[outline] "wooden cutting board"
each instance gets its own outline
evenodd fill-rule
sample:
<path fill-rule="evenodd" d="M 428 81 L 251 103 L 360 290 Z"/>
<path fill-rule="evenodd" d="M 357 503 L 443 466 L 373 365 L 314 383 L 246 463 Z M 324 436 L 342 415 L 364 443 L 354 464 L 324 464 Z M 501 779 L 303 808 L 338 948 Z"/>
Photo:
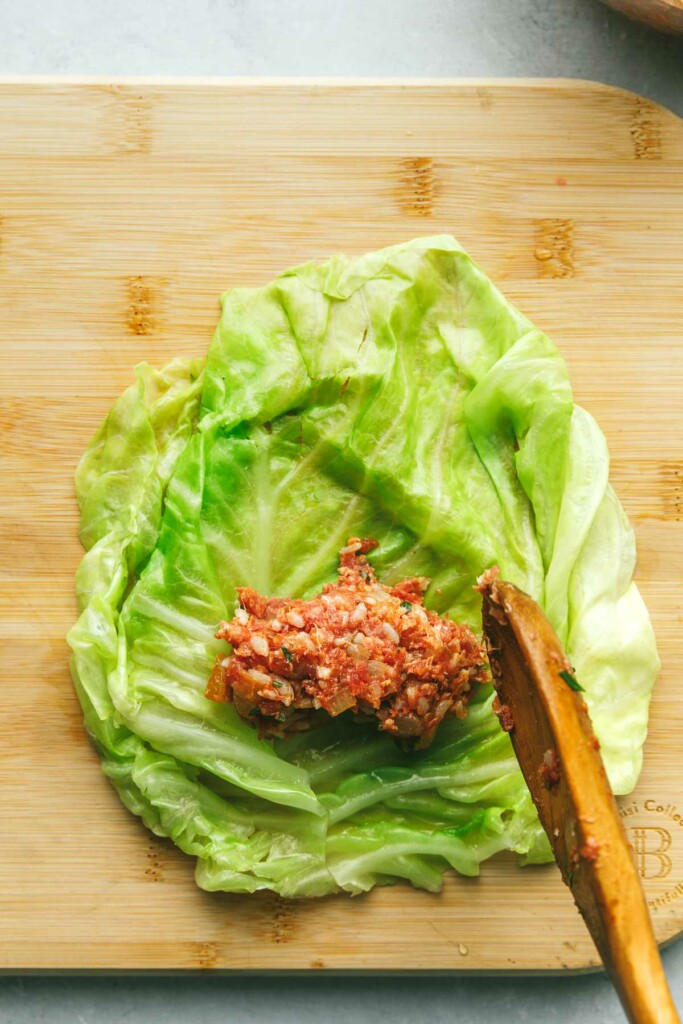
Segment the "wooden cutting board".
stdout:
<path fill-rule="evenodd" d="M 478 881 L 450 876 L 440 896 L 401 884 L 362 896 L 295 902 L 264 894 L 246 897 L 205 894 L 193 885 L 193 864 L 169 843 L 152 837 L 119 803 L 85 737 L 67 666 L 65 634 L 76 614 L 72 580 L 80 555 L 72 480 L 77 458 L 140 359 L 160 366 L 174 356 L 205 353 L 218 315 L 218 294 L 231 285 L 260 284 L 291 264 L 343 250 L 353 255 L 423 234 L 453 232 L 515 303 L 552 336 L 568 360 L 577 399 L 596 416 L 610 443 L 614 484 L 635 526 L 639 548 L 638 580 L 652 614 L 664 666 L 654 694 L 643 778 L 622 809 L 660 941 L 683 930 L 683 199 L 683 121 L 633 94 L 575 81 L 324 83 L 18 80 L 0 84 L 0 308 L 2 312 L 0 404 L 0 968 L 293 969 L 534 971 L 595 966 L 597 955 L 554 865 L 520 870 L 511 856 L 485 863 Z"/>

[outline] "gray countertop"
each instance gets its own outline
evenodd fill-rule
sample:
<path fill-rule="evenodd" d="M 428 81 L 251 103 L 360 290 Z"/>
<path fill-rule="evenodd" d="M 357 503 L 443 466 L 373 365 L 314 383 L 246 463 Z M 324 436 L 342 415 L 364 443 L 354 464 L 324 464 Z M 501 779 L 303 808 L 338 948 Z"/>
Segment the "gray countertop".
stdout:
<path fill-rule="evenodd" d="M 333 4 L 312 0 L 118 0 L 116 4 L 99 0 L 0 0 L 2 31 L 0 74 L 269 75 L 430 76 L 565 76 L 599 80 L 635 90 L 683 113 L 683 43 L 629 22 L 593 0 L 343 0 Z"/>
<path fill-rule="evenodd" d="M 593 79 L 635 90 L 683 114 L 683 44 L 635 25 L 590 0 L 349 0 L 331 4 L 316 0 L 116 0 L 58 0 L 0 0 L 0 74 L 462 76 L 561 76 Z M 602 975 L 555 978 L 418 978 L 320 977 L 308 978 L 148 977 L 0 977 L 0 1022 L 11 1024 L 112 1024 L 122 1021 L 150 1024 L 278 1021 L 319 1022 L 371 1021 L 491 1024 L 521 1022 L 610 1024 L 624 1019 L 610 985 Z M 683 942 L 663 954 L 677 1003 L 683 1007 Z"/>

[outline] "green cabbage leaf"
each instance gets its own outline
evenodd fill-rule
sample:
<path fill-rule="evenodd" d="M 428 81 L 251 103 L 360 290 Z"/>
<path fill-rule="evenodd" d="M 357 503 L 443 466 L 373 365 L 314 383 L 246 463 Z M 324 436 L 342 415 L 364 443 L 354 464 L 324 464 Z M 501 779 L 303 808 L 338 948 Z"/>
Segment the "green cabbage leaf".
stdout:
<path fill-rule="evenodd" d="M 229 706 L 208 701 L 203 693 L 214 662 L 229 647 L 214 637 L 220 620 L 233 616 L 237 586 L 250 585 L 269 595 L 308 596 L 336 577 L 337 553 L 351 535 L 372 536 L 381 543 L 371 559 L 383 583 L 414 574 L 431 578 L 426 605 L 481 630 L 477 575 L 493 564 L 541 603 L 565 645 L 587 700 L 615 792 L 630 792 L 640 771 L 649 699 L 659 663 L 649 617 L 632 579 L 635 560 L 634 535 L 609 484 L 606 440 L 589 414 L 574 404 L 564 361 L 550 340 L 512 307 L 452 237 L 420 239 L 354 259 L 339 256 L 293 269 L 263 288 L 233 290 L 223 297 L 221 318 L 205 362 L 177 360 L 161 371 L 138 366 L 136 383 L 119 398 L 79 464 L 76 479 L 85 554 L 76 576 L 80 615 L 70 634 L 73 676 L 88 730 L 122 802 L 152 830 L 197 859 L 196 880 L 204 889 L 245 892 L 266 888 L 285 896 L 317 896 L 340 890 L 356 893 L 399 879 L 436 891 L 448 867 L 472 877 L 483 860 L 505 849 L 528 863 L 552 856 L 508 739 L 492 711 L 491 689 L 480 689 L 465 720 L 446 720 L 428 750 L 406 754 L 385 734 L 349 713 L 289 740 L 264 740 Z"/>

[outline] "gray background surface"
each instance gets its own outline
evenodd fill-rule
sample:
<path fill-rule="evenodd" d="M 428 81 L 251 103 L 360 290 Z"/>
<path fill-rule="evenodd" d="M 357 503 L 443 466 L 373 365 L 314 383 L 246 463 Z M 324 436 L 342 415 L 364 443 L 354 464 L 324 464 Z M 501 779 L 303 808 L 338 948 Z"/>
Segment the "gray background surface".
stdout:
<path fill-rule="evenodd" d="M 637 91 L 683 114 L 683 44 L 626 21 L 593 0 L 318 0 L 86 0 L 0 0 L 0 74 L 327 75 L 394 76 L 566 76 L 600 80 Z M 551 1024 L 610 1024 L 624 1019 L 608 982 L 602 975 L 555 978 L 413 978 L 317 977 L 312 978 L 144 977 L 0 977 L 0 1023 L 9 1024 L 117 1024 L 122 1021 L 149 1024 L 206 1024 L 254 1022 L 359 1022 L 491 1024 L 519 1022 Z M 683 1006 L 683 942 L 663 954 L 678 1006 Z M 520 932 L 534 921 L 520 920 Z"/>

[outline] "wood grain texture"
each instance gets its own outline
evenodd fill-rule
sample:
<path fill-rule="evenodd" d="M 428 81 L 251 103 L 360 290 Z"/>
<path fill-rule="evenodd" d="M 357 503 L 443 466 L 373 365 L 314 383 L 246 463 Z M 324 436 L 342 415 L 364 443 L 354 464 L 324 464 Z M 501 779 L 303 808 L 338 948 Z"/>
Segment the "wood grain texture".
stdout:
<path fill-rule="evenodd" d="M 598 964 L 596 953 L 554 865 L 522 870 L 506 856 L 485 864 L 477 881 L 450 876 L 438 897 L 398 885 L 363 896 L 294 903 L 267 895 L 236 897 L 204 894 L 194 886 L 191 860 L 147 832 L 125 809 L 98 770 L 69 680 L 64 635 L 75 617 L 73 578 L 80 554 L 72 479 L 76 460 L 114 399 L 130 381 L 134 363 L 205 353 L 218 313 L 218 294 L 232 285 L 263 283 L 288 265 L 341 250 L 355 254 L 427 233 L 452 232 L 516 304 L 555 339 L 568 361 L 577 399 L 598 418 L 612 449 L 612 480 L 634 523 L 639 547 L 638 578 L 657 633 L 664 668 L 655 691 L 642 780 L 621 806 L 660 942 L 683 929 L 683 797 L 680 784 L 683 706 L 683 124 L 675 116 L 631 94 L 578 82 L 367 83 L 131 82 L 6 82 L 0 86 L 0 306 L 2 317 L 0 380 L 0 762 L 1 822 L 0 968 L 475 970 L 497 971 L 584 968 Z"/>

